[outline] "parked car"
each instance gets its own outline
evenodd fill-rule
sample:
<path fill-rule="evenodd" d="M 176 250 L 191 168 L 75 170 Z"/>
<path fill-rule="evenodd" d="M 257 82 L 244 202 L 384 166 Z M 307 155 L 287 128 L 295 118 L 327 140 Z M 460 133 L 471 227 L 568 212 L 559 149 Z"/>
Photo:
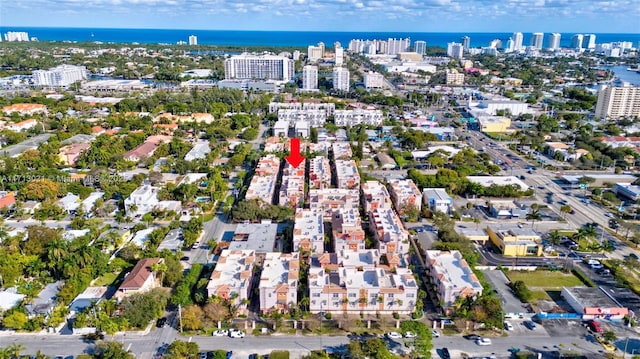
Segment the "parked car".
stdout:
<path fill-rule="evenodd" d="M 587 322 L 587 324 L 590 330 L 596 333 L 603 333 L 604 330 L 603 329 L 600 323 L 594 320 L 591 320 Z"/>
<path fill-rule="evenodd" d="M 432 338 L 438 338 L 440 337 L 440 333 L 436 330 L 434 330 L 436 329 L 432 330 Z"/>
<path fill-rule="evenodd" d="M 221 329 L 213 332 L 213 336 L 223 337 L 224 336 L 228 336 L 229 334 L 227 330 Z"/>
<path fill-rule="evenodd" d="M 524 320 L 523 324 L 525 327 L 531 330 L 535 330 L 535 329 L 537 325 L 533 321 L 529 320 L 525 321 Z"/>
<path fill-rule="evenodd" d="M 416 333 L 409 331 L 408 331 L 404 334 L 404 338 L 416 338 Z"/>
<path fill-rule="evenodd" d="M 156 327 L 159 328 L 163 328 L 167 321 L 167 318 L 164 317 L 157 319 Z"/>
<path fill-rule="evenodd" d="M 451 356 L 449 351 L 448 348 L 445 347 L 441 349 L 441 351 L 443 359 L 451 359 Z"/>
<path fill-rule="evenodd" d="M 401 339 L 402 337 L 402 335 L 400 333 L 396 332 L 390 332 L 386 334 L 386 337 L 390 339 Z"/>
<path fill-rule="evenodd" d="M 598 263 L 599 264 L 594 264 L 590 265 L 591 268 L 595 270 L 599 270 L 604 268 L 604 266 L 602 264 Z"/>
<path fill-rule="evenodd" d="M 482 338 L 482 337 L 476 334 L 470 334 L 463 337 L 468 340 L 474 340 L 474 341 Z"/>
<path fill-rule="evenodd" d="M 505 320 L 504 325 L 505 330 L 512 331 L 514 328 L 512 324 L 510 322 L 506 321 Z"/>
<path fill-rule="evenodd" d="M 491 339 L 487 338 L 480 338 L 476 340 L 475 343 L 480 346 L 487 346 L 492 344 L 492 343 Z"/>
<path fill-rule="evenodd" d="M 199 355 L 199 359 L 207 359 L 207 353 L 205 352 L 200 352 Z"/>
<path fill-rule="evenodd" d="M 243 338 L 245 337 L 245 333 L 243 331 L 236 329 L 232 329 L 230 330 L 229 331 L 229 336 L 232 338 Z"/>

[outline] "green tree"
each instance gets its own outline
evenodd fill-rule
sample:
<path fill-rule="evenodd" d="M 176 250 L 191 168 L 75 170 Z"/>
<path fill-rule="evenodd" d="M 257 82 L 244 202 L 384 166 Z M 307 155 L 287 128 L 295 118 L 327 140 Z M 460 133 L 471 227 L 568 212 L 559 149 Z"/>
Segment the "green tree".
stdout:
<path fill-rule="evenodd" d="M 167 357 L 171 359 L 194 359 L 198 358 L 199 348 L 197 343 L 191 342 L 187 342 L 179 340 L 175 340 L 169 347 L 167 351 Z"/>
<path fill-rule="evenodd" d="M 133 354 L 125 350 L 122 343 L 111 341 L 106 342 L 99 342 L 95 347 L 93 354 L 93 359 L 134 359 L 135 357 Z"/>
<path fill-rule="evenodd" d="M 3 318 L 3 323 L 4 327 L 11 329 L 20 330 L 24 328 L 28 321 L 28 316 L 23 312 L 18 310 L 14 310 L 14 311 L 7 315 Z"/>

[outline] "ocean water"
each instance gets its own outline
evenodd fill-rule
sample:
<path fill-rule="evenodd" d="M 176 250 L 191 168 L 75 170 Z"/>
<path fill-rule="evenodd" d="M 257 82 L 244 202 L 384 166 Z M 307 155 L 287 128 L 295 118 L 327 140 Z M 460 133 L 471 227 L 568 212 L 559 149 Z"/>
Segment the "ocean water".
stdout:
<path fill-rule="evenodd" d="M 153 43 L 163 43 L 174 44 L 180 41 L 188 41 L 189 35 L 197 35 L 199 44 L 212 45 L 295 47 L 305 47 L 322 41 L 330 49 L 335 41 L 339 41 L 346 48 L 351 39 L 371 39 L 410 38 L 412 42 L 418 40 L 426 41 L 428 46 L 438 46 L 446 48 L 448 42 L 459 42 L 462 36 L 469 36 L 471 40 L 471 47 L 478 47 L 487 46 L 492 39 L 502 39 L 504 45 L 512 33 L 453 33 L 433 32 L 429 33 L 419 32 L 324 32 L 302 31 L 245 31 L 223 30 L 178 30 L 156 29 L 62 28 L 16 27 L 0 27 L 0 34 L 9 31 L 27 31 L 30 37 L 36 37 L 41 41 L 71 41 L 84 42 L 91 41 L 146 44 Z M 602 43 L 620 41 L 630 41 L 636 47 L 640 41 L 640 34 L 596 34 L 596 43 Z M 569 47 L 573 33 L 563 33 L 561 39 L 561 47 Z M 523 33 L 524 37 L 523 44 L 528 45 L 531 37 L 531 33 Z"/>

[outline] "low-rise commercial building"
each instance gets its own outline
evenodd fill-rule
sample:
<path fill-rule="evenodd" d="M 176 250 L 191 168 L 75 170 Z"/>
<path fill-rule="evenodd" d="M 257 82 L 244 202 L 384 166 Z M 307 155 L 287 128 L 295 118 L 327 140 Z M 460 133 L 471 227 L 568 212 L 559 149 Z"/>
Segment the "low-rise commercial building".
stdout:
<path fill-rule="evenodd" d="M 436 212 L 441 212 L 446 214 L 450 214 L 453 208 L 453 199 L 449 196 L 444 188 L 424 188 L 423 191 L 423 197 L 424 203 L 428 206 L 431 211 Z"/>
<path fill-rule="evenodd" d="M 561 296 L 571 307 L 576 313 L 582 315 L 583 320 L 603 319 L 608 320 L 623 320 L 625 316 L 629 315 L 629 309 L 622 306 L 611 298 L 601 287 L 562 287 Z"/>
<path fill-rule="evenodd" d="M 489 187 L 493 185 L 502 186 L 514 186 L 521 191 L 527 191 L 530 187 L 525 183 L 516 177 L 514 176 L 467 176 L 467 178 L 470 182 L 479 184 L 484 187 Z"/>
<path fill-rule="evenodd" d="M 620 196 L 632 201 L 636 201 L 640 199 L 640 186 L 630 184 L 626 183 L 616 183 L 614 187 L 614 192 Z"/>
<path fill-rule="evenodd" d="M 499 225 L 495 224 L 487 226 L 487 232 L 491 241 L 501 252 L 505 256 L 541 256 L 543 249 L 541 242 L 541 237 L 531 228 L 527 226 L 518 226 L 514 224 L 505 224 Z"/>
<path fill-rule="evenodd" d="M 451 307 L 459 297 L 465 298 L 468 297 L 480 296 L 483 291 L 482 285 L 462 255 L 459 251 L 446 251 L 428 250 L 426 253 L 426 262 L 429 281 L 433 286 L 439 301 L 440 306 L 446 309 Z"/>
<path fill-rule="evenodd" d="M 282 311 L 287 311 L 297 307 L 297 301 L 300 266 L 299 257 L 299 253 L 294 252 L 289 254 L 272 252 L 266 254 L 262 266 L 262 271 L 259 284 L 260 302 L 260 309 L 263 314 L 273 310 Z"/>
<path fill-rule="evenodd" d="M 480 127 L 480 131 L 486 133 L 503 133 L 508 132 L 511 125 L 511 121 L 508 117 L 494 116 L 482 116 L 477 119 Z"/>

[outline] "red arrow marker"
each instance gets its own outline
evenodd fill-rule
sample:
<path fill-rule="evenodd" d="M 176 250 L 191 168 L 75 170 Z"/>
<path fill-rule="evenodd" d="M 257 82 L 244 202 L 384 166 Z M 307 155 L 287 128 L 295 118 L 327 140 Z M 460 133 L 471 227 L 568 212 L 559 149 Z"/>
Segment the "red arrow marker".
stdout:
<path fill-rule="evenodd" d="M 290 141 L 290 155 L 286 157 L 285 158 L 289 164 L 295 168 L 297 168 L 305 159 L 305 157 L 300 154 L 300 139 L 298 138 L 292 138 Z"/>

